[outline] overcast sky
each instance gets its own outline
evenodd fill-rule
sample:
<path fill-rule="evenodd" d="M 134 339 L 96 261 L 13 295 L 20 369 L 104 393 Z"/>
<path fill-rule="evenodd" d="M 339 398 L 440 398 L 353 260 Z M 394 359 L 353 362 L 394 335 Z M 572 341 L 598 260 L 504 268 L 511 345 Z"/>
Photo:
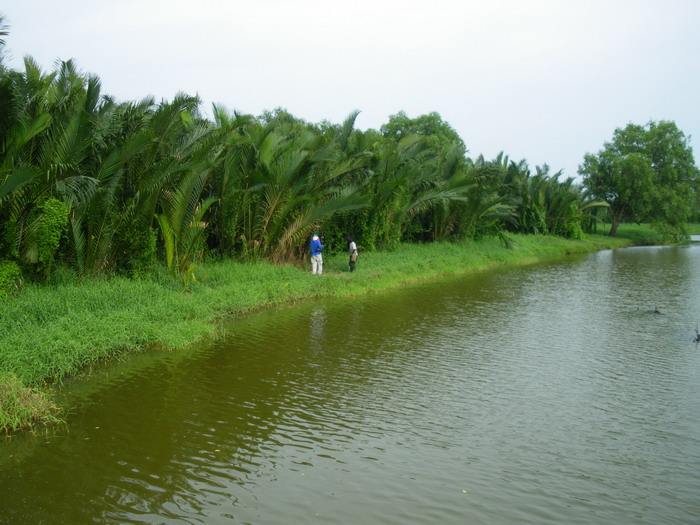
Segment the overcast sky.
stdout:
<path fill-rule="evenodd" d="M 0 6 L 11 32 L 6 41 L 10 67 L 21 70 L 23 56 L 30 55 L 48 72 L 56 60 L 74 58 L 81 70 L 99 75 L 103 91 L 121 100 L 138 100 L 147 95 L 169 100 L 179 91 L 199 95 L 207 114 L 213 102 L 254 116 L 278 106 L 307 121 L 340 123 L 354 110 L 362 111 L 355 124 L 359 129 L 378 128 L 401 109 L 411 117 L 435 111 L 461 135 L 472 158 L 482 154 L 490 160 L 503 150 L 512 160 L 526 159 L 531 167 L 545 163 L 574 177 L 585 152 L 597 152 L 617 127 L 654 120 L 673 120 L 686 135 L 691 135 L 696 162 L 700 153 L 700 0 L 350 0 L 343 2 L 332 0 L 4 0 Z"/>

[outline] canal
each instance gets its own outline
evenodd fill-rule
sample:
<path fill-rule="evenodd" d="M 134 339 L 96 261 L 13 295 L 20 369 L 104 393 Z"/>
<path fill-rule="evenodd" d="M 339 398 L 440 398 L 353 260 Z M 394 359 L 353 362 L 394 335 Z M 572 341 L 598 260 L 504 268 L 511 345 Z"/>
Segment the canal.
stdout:
<path fill-rule="evenodd" d="M 700 523 L 700 349 L 693 341 L 700 318 L 700 243 L 687 246 L 630 248 L 419 284 L 352 299 L 319 301 L 271 310 L 234 320 L 221 340 L 188 351 L 149 353 L 104 367 L 88 378 L 64 385 L 59 395 L 70 408 L 66 425 L 36 435 L 20 434 L 0 442 L 0 524 L 302 524 L 427 524 L 683 524 Z"/>

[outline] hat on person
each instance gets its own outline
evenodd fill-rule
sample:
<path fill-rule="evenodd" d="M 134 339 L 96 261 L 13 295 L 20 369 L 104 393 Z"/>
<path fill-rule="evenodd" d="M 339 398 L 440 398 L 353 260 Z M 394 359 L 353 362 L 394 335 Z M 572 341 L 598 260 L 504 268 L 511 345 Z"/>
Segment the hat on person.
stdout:
<path fill-rule="evenodd" d="M 312 238 L 312 240 L 319 240 L 319 236 L 315 234 L 314 234 Z"/>

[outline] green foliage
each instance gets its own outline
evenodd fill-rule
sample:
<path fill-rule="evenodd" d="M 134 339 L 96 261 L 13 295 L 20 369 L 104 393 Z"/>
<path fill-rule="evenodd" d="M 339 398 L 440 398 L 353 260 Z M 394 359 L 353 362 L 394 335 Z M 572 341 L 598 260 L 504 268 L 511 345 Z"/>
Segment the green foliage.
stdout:
<path fill-rule="evenodd" d="M 654 224 L 654 228 L 661 236 L 664 241 L 674 243 L 678 243 L 686 241 L 689 239 L 689 234 L 688 229 L 685 223 L 673 225 L 665 221 L 661 221 Z"/>
<path fill-rule="evenodd" d="M 585 236 L 582 227 L 582 216 L 583 216 L 580 206 L 575 202 L 569 202 L 568 209 L 564 211 L 568 212 L 561 218 L 559 231 L 555 231 L 555 234 L 574 239 L 581 239 Z"/>
<path fill-rule="evenodd" d="M 15 260 L 19 259 L 19 252 L 16 245 L 17 235 L 17 223 L 14 221 L 7 221 L 0 224 L 0 253 L 4 254 L 6 258 Z"/>
<path fill-rule="evenodd" d="M 53 267 L 61 239 L 67 227 L 69 209 L 64 203 L 54 198 L 49 198 L 35 209 L 36 218 L 32 224 L 29 235 L 29 239 L 26 243 L 27 248 L 24 254 L 24 262 L 29 264 L 33 274 L 42 280 L 47 279 Z"/>
<path fill-rule="evenodd" d="M 135 278 L 143 278 L 151 275 L 157 262 L 156 256 L 157 252 L 157 234 L 154 228 L 141 229 L 131 226 L 124 230 L 121 237 L 118 242 L 121 248 L 116 255 L 116 267 L 123 273 L 128 276 Z"/>
<path fill-rule="evenodd" d="M 21 268 L 15 261 L 0 260 L 0 299 L 2 299 L 15 294 L 21 289 L 23 282 Z"/>
<path fill-rule="evenodd" d="M 457 144 L 461 156 L 465 156 L 467 149 L 462 139 L 449 123 L 445 122 L 437 112 L 432 112 L 412 119 L 408 117 L 404 111 L 401 111 L 396 114 L 389 117 L 389 121 L 385 124 L 381 126 L 381 133 L 386 137 L 392 140 L 397 141 L 410 136 L 418 136 L 425 137 L 433 148 L 440 149 L 451 144 Z"/>
<path fill-rule="evenodd" d="M 191 284 L 197 281 L 195 274 L 196 265 L 192 262 L 182 274 L 183 279 L 184 289 L 187 290 Z"/>
<path fill-rule="evenodd" d="M 606 142 L 599 154 L 586 154 L 579 171 L 584 180 L 584 184 L 591 195 L 608 203 L 612 223 L 610 235 L 615 235 L 619 224 L 626 221 L 652 221 L 666 232 L 676 236 L 685 236 L 683 228 L 691 213 L 693 196 L 693 186 L 697 183 L 698 173 L 689 141 L 673 122 L 665 121 L 656 122 L 651 121 L 645 126 L 630 124 L 622 129 L 615 129 L 612 142 Z"/>
<path fill-rule="evenodd" d="M 157 104 L 152 98 L 122 104 L 101 93 L 100 78 L 80 72 L 73 61 L 58 62 L 52 72 L 44 73 L 31 58 L 26 58 L 23 71 L 0 70 L 0 139 L 3 143 L 0 158 L 0 245 L 6 258 L 27 261 L 35 266 L 37 276 L 45 279 L 56 258 L 80 275 L 100 277 L 117 273 L 134 277 L 149 275 L 155 262 L 183 274 L 206 253 L 251 260 L 266 259 L 281 263 L 302 260 L 311 231 L 321 232 L 331 250 L 343 251 L 344 237 L 349 234 L 367 251 L 396 248 L 401 242 L 461 241 L 507 232 L 551 233 L 578 238 L 585 222 L 594 223 L 589 209 L 595 202 L 583 199 L 580 188 L 543 170 L 531 175 L 524 160 L 515 165 L 502 154 L 492 161 L 466 158 L 466 145 L 454 129 L 435 112 L 412 118 L 400 111 L 378 130 L 355 130 L 356 110 L 343 123 L 309 123 L 279 108 L 256 117 L 214 107 L 212 122 L 199 115 L 199 98 L 181 94 Z M 70 209 L 67 228 L 57 249 L 44 242 L 40 262 L 37 235 L 43 210 L 36 205 L 51 199 L 62 202 Z M 669 194 L 665 222 L 670 223 L 679 204 Z M 665 145 L 663 132 L 653 140 Z M 632 161 L 622 171 L 637 170 Z M 668 179 L 673 169 L 664 167 Z"/>

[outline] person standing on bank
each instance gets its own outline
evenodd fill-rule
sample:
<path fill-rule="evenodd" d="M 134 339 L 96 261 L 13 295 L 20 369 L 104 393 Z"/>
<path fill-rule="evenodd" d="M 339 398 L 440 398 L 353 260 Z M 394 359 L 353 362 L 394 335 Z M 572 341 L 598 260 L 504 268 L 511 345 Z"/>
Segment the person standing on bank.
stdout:
<path fill-rule="evenodd" d="M 322 274 L 323 261 L 321 252 L 323 247 L 318 235 L 314 234 L 310 243 L 311 257 L 311 265 L 313 274 Z"/>
<path fill-rule="evenodd" d="M 349 257 L 349 271 L 352 272 L 354 271 L 356 263 L 358 257 L 358 253 L 356 243 L 352 239 L 352 238 L 348 236 L 345 239 L 348 245 Z"/>

